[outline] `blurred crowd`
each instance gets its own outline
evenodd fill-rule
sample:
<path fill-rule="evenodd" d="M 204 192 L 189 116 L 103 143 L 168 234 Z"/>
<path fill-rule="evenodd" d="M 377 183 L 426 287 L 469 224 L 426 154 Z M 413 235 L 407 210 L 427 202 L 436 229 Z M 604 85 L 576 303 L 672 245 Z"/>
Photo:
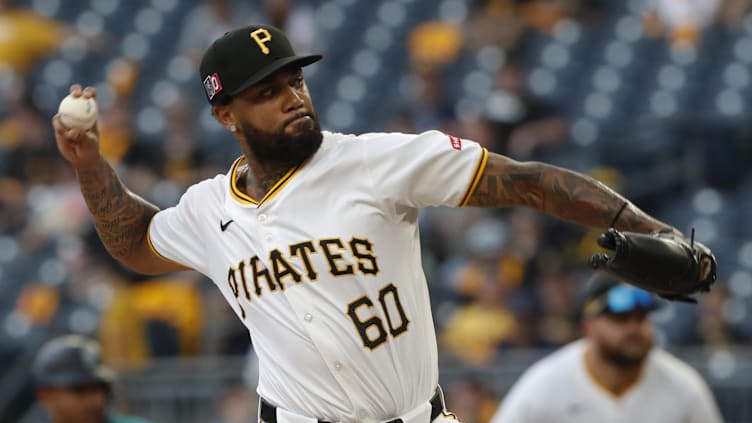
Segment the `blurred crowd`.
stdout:
<path fill-rule="evenodd" d="M 359 2 L 352 0 L 292 0 L 116 1 L 0 0 L 0 290 L 0 378 L 9 373 L 17 358 L 53 335 L 70 332 L 92 335 L 102 342 L 104 361 L 121 370 L 138 369 L 156 357 L 248 354 L 249 336 L 210 282 L 193 271 L 154 278 L 132 274 L 110 259 L 97 238 L 71 169 L 58 155 L 49 121 L 71 82 L 98 87 L 102 150 L 128 187 L 163 208 L 175 204 L 187 185 L 225 171 L 241 150 L 210 118 L 195 66 L 204 48 L 227 29 L 251 22 L 268 22 L 286 30 L 299 51 L 324 53 L 324 63 L 306 75 L 325 130 L 420 132 L 434 128 L 478 141 L 490 150 L 521 160 L 543 160 L 585 171 L 636 201 L 638 205 L 686 231 L 695 224 L 698 238 L 719 249 L 721 281 L 696 305 L 672 305 L 657 315 L 660 342 L 667 347 L 694 345 L 722 348 L 749 342 L 752 331 L 744 322 L 752 285 L 752 247 L 739 227 L 730 228 L 735 241 L 722 244 L 726 224 L 743 220 L 742 198 L 751 199 L 749 107 L 744 101 L 752 58 L 752 30 L 749 0 L 474 0 Z M 591 275 L 586 263 L 598 234 L 525 209 L 493 210 L 425 209 L 421 216 L 421 234 L 441 353 L 446 362 L 475 369 L 503 362 L 506 352 L 518 348 L 557 348 L 579 337 L 580 284 Z M 498 392 L 467 378 L 449 386 L 451 406 L 466 422 L 484 421 L 494 412 Z M 698 131 L 692 112 L 700 108 L 681 96 L 683 88 L 712 83 L 722 71 L 727 82 L 710 101 L 720 118 L 708 124 L 713 131 Z M 660 48 L 659 82 L 629 79 L 628 64 L 619 65 L 640 43 Z M 682 66 L 701 62 L 708 42 L 734 43 L 731 54 L 693 73 Z M 592 50 L 605 50 L 609 66 L 583 66 L 593 76 L 569 72 L 566 61 L 586 63 Z M 667 95 L 635 107 L 627 94 L 643 88 Z M 344 34 L 363 32 L 363 45 L 345 46 Z M 671 98 L 675 113 L 666 113 L 660 99 Z M 607 47 L 603 37 L 615 39 Z"/>

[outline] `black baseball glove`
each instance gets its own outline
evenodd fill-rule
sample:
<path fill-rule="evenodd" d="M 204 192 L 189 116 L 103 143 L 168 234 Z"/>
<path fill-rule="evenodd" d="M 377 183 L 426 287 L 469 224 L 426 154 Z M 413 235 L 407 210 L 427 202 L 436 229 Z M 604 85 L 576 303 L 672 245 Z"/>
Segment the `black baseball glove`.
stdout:
<path fill-rule="evenodd" d="M 590 265 L 595 269 L 602 269 L 633 285 L 655 293 L 666 299 L 697 302 L 688 295 L 698 292 L 708 292 L 716 279 L 716 259 L 708 247 L 693 240 L 689 242 L 684 238 L 669 232 L 662 232 L 651 234 L 642 234 L 630 232 L 620 232 L 612 228 L 600 236 L 597 241 L 600 246 L 614 253 L 595 253 L 590 260 Z"/>

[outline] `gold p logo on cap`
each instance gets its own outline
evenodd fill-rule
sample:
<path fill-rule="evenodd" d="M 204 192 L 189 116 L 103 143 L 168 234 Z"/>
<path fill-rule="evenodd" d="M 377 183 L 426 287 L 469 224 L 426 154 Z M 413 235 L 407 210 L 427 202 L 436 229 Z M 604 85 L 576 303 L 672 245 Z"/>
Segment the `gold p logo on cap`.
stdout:
<path fill-rule="evenodd" d="M 263 53 L 263 54 L 268 55 L 270 51 L 266 44 L 271 41 L 272 37 L 271 33 L 267 29 L 263 28 L 260 28 L 255 30 L 250 33 L 250 37 L 255 41 Z"/>

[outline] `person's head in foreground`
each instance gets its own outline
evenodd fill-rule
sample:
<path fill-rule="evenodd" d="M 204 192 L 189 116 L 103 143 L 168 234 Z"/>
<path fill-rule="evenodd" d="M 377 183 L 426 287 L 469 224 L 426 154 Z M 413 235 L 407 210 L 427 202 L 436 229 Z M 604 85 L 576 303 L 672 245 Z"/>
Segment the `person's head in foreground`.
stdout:
<path fill-rule="evenodd" d="M 37 354 L 32 368 L 32 372 L 37 389 L 37 397 L 46 410 L 53 423 L 105 423 L 113 375 L 112 371 L 101 364 L 98 343 L 91 339 L 78 335 L 67 335 L 49 340 Z"/>

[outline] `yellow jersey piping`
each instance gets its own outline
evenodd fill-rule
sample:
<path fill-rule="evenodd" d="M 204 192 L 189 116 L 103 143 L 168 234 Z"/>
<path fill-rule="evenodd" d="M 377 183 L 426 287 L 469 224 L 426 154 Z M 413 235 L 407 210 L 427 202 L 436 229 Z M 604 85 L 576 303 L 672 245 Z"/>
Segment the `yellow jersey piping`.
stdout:
<path fill-rule="evenodd" d="M 610 389 L 597 378 L 593 369 L 588 361 L 586 356 L 589 349 L 586 349 L 582 357 L 583 357 L 584 364 L 587 376 L 598 388 L 613 398 L 619 398 L 623 397 L 625 393 L 638 384 L 642 378 L 643 371 L 644 367 L 641 367 L 639 372 L 636 376 L 635 379 L 618 391 L 614 391 Z"/>
<path fill-rule="evenodd" d="M 154 219 L 153 215 L 147 228 L 146 238 L 149 249 L 160 259 L 169 263 L 178 265 L 186 269 L 186 266 L 182 264 L 168 258 L 159 253 L 154 246 L 151 240 L 150 235 L 150 228 L 152 223 Z"/>
<path fill-rule="evenodd" d="M 235 199 L 243 204 L 250 204 L 260 206 L 269 201 L 280 191 L 286 186 L 293 177 L 297 174 L 307 161 L 303 162 L 297 166 L 291 169 L 280 178 L 269 190 L 260 201 L 257 201 L 253 198 L 239 189 L 237 185 L 237 169 L 245 157 L 241 156 L 233 163 L 230 174 L 231 178 L 230 187 L 231 185 L 231 194 Z"/>
<path fill-rule="evenodd" d="M 230 187 L 231 195 L 238 201 L 243 204 L 253 204 L 257 206 L 258 202 L 250 196 L 241 191 L 237 186 L 237 170 L 239 166 L 244 160 L 244 156 L 239 156 L 234 162 L 231 168 L 230 175 Z"/>
<path fill-rule="evenodd" d="M 294 178 L 306 162 L 305 161 L 294 168 L 293 168 L 284 175 L 266 194 L 258 204 L 261 205 L 269 201 L 280 191 Z"/>
<path fill-rule="evenodd" d="M 476 189 L 480 181 L 482 175 L 485 169 L 488 158 L 488 152 L 486 148 L 482 148 L 481 157 L 475 170 L 473 178 L 472 178 L 464 196 L 459 204 L 459 207 L 463 207 L 467 205 L 469 201 Z"/>

